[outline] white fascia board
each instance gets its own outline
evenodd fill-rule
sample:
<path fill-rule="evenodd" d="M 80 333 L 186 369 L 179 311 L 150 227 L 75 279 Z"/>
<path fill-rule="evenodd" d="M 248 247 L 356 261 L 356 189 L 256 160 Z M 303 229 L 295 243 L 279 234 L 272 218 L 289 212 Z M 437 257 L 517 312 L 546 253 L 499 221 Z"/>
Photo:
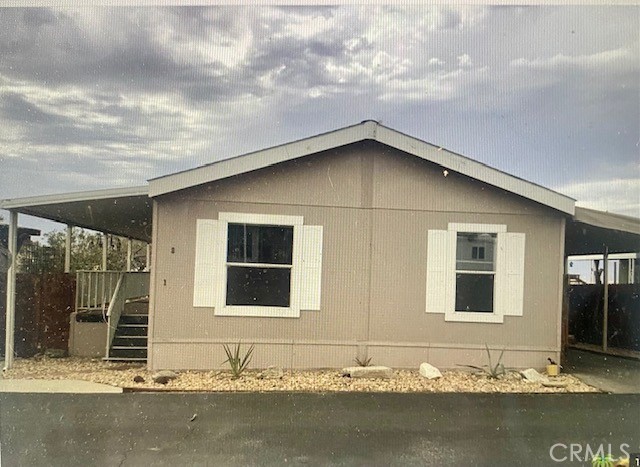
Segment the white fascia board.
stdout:
<path fill-rule="evenodd" d="M 590 209 L 582 207 L 576 207 L 575 214 L 573 219 L 574 221 L 606 229 L 615 230 L 636 234 L 640 234 L 640 219 L 634 217 Z"/>
<path fill-rule="evenodd" d="M 224 160 L 184 172 L 153 179 L 149 181 L 149 196 L 153 197 L 241 174 L 245 173 L 311 154 L 335 148 L 367 139 L 374 139 L 377 123 L 368 121 L 357 125 L 275 147 Z"/>
<path fill-rule="evenodd" d="M 235 157 L 183 172 L 149 180 L 149 196 L 154 197 L 233 176 L 270 166 L 279 163 L 364 140 L 373 140 L 416 156 L 467 176 L 535 201 L 573 216 L 575 208 L 575 200 L 543 187 L 505 173 L 470 159 L 385 127 L 374 121 L 365 121 L 356 125 L 275 147 Z"/>
<path fill-rule="evenodd" d="M 76 192 L 40 196 L 19 198 L 0 200 L 0 209 L 18 209 L 28 207 L 73 202 L 86 201 L 137 196 L 148 196 L 149 190 L 149 186 L 138 186 L 140 187 L 123 188 Z"/>
<path fill-rule="evenodd" d="M 379 125 L 377 133 L 376 140 L 382 143 L 439 165 L 451 170 L 524 197 L 568 214 L 573 215 L 575 211 L 575 200 L 548 189 L 500 171 L 468 158 L 451 152 L 443 148 L 439 148 L 425 142 Z"/>
<path fill-rule="evenodd" d="M 603 260 L 603 254 L 589 254 L 587 255 L 571 255 L 567 257 L 568 262 L 569 261 L 597 260 Z M 640 259 L 640 253 L 635 252 L 633 253 L 616 253 L 608 254 L 608 260 L 633 259 Z"/>

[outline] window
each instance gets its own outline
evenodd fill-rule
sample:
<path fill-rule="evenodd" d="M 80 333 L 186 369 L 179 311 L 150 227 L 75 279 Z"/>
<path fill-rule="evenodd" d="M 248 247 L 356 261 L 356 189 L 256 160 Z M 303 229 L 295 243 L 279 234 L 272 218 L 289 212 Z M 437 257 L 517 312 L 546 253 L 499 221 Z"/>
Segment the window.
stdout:
<path fill-rule="evenodd" d="M 213 308 L 216 315 L 229 316 L 300 317 L 300 310 L 320 310 L 322 257 L 322 226 L 303 225 L 303 217 L 293 216 L 221 212 L 218 219 L 197 219 L 193 307 Z"/>
<path fill-rule="evenodd" d="M 494 305 L 495 255 L 496 233 L 472 233 L 462 232 L 457 234 L 456 253 L 456 289 L 455 312 L 493 312 Z M 485 259 L 485 252 L 489 253 Z"/>
<path fill-rule="evenodd" d="M 289 307 L 290 303 L 292 260 L 293 254 L 293 226 L 274 226 L 228 223 L 226 305 L 243 305 Z"/>
<path fill-rule="evenodd" d="M 472 224 L 450 223 L 447 230 L 428 230 L 426 286 L 426 313 L 444 313 L 446 321 L 458 321 L 492 323 L 503 323 L 503 316 L 522 316 L 523 306 L 525 235 L 521 233 L 506 232 L 506 225 L 486 224 Z"/>
<path fill-rule="evenodd" d="M 472 246 L 472 259 L 485 259 L 485 248 L 483 247 L 478 247 L 474 246 L 473 248 Z"/>

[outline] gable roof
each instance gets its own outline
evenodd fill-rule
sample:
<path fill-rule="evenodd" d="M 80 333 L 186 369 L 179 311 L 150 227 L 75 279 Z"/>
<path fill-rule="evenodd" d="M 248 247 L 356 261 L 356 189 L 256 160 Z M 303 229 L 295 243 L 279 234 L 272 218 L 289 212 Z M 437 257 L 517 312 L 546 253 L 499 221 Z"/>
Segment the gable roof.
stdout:
<path fill-rule="evenodd" d="M 219 161 L 190 170 L 184 171 L 150 180 L 149 196 L 154 197 L 233 176 L 259 169 L 315 153 L 366 140 L 375 141 L 434 163 L 448 169 L 537 202 L 562 212 L 573 215 L 575 211 L 575 200 L 571 198 L 541 186 L 498 170 L 476 161 L 386 127 L 374 121 L 367 120 L 362 123 L 286 144 Z"/>

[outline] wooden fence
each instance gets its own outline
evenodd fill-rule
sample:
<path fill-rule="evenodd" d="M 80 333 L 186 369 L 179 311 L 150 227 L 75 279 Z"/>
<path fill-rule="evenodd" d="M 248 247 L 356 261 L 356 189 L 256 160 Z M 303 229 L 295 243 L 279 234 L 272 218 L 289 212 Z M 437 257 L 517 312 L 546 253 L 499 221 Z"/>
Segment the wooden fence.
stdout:
<path fill-rule="evenodd" d="M 15 354 L 19 357 L 29 357 L 50 348 L 64 349 L 68 348 L 70 314 L 74 311 L 75 291 L 75 275 L 62 273 L 47 273 L 43 274 L 17 274 L 16 281 Z M 0 354 L 4 354 L 5 343 L 6 277 L 0 277 Z"/>
<path fill-rule="evenodd" d="M 640 284 L 613 284 L 609 286 L 608 339 L 608 346 L 621 349 L 640 351 Z M 604 292 L 603 285 L 587 284 L 585 285 L 572 285 L 569 289 L 569 334 L 573 335 L 577 343 L 602 345 L 603 299 Z"/>

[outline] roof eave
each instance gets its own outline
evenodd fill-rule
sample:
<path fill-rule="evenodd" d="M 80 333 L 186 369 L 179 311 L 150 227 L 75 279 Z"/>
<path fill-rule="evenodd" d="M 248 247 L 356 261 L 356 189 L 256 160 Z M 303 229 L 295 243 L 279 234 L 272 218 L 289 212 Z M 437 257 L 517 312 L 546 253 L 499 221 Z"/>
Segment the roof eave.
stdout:
<path fill-rule="evenodd" d="M 87 191 L 28 197 L 0 200 L 0 209 L 13 210 L 35 206 L 41 206 L 53 204 L 72 202 L 98 200 L 112 198 L 119 198 L 137 196 L 149 196 L 149 186 L 139 186 L 133 187 L 110 189 Z"/>
<path fill-rule="evenodd" d="M 365 121 L 360 124 L 275 147 L 224 160 L 187 171 L 150 180 L 149 189 L 149 197 L 155 197 L 237 175 L 308 155 L 367 140 L 373 140 L 429 161 L 451 170 L 532 200 L 571 216 L 575 213 L 575 200 L 559 193 L 500 171 L 480 163 L 383 126 L 374 121 Z"/>

